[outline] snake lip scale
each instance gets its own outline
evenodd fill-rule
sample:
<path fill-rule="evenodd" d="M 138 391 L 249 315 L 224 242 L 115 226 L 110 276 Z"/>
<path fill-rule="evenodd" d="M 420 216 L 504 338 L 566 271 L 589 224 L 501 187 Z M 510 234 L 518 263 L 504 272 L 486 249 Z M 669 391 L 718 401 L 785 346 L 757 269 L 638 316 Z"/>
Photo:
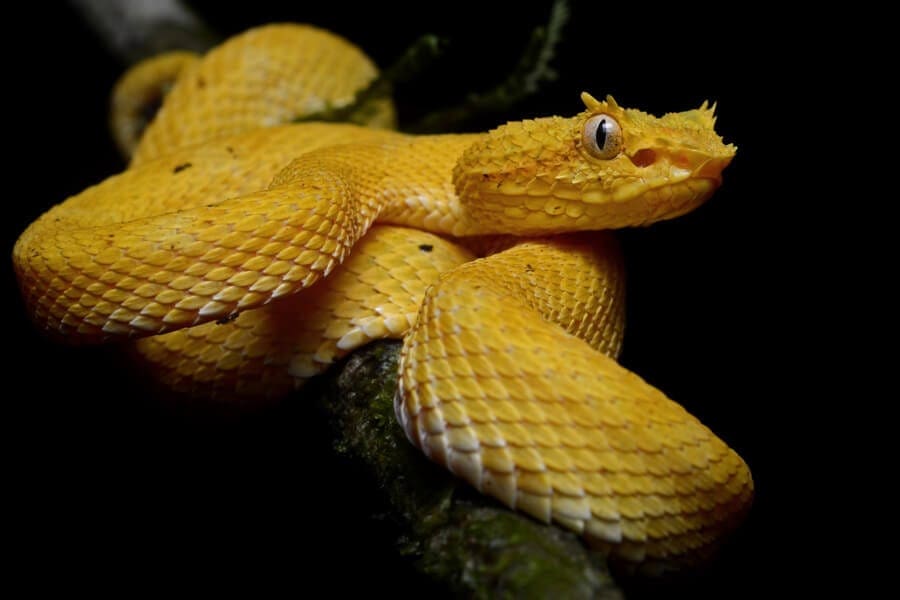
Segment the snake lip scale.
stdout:
<path fill-rule="evenodd" d="M 415 136 L 393 131 L 394 109 L 389 100 L 376 104 L 367 127 L 333 123 L 286 124 L 298 115 L 347 103 L 377 72 L 360 49 L 330 32 L 304 25 L 280 24 L 251 29 L 201 56 L 181 51 L 135 65 L 115 86 L 112 122 L 117 143 L 131 161 L 127 169 L 50 209 L 20 235 L 12 259 L 26 305 L 37 327 L 64 343 L 124 341 L 162 384 L 184 394 L 247 402 L 280 398 L 358 347 L 379 338 L 404 339 L 394 411 L 410 442 L 475 488 L 534 518 L 573 530 L 615 559 L 651 573 L 704 561 L 746 515 L 754 486 L 748 467 L 733 450 L 675 402 L 617 363 L 624 327 L 624 274 L 619 247 L 608 230 L 645 225 L 683 215 L 704 203 L 718 187 L 737 149 L 715 133 L 715 106 L 655 116 L 582 93 L 583 111 L 571 117 L 547 117 L 508 123 L 486 133 Z M 144 109 L 168 90 L 159 112 L 146 129 Z"/>

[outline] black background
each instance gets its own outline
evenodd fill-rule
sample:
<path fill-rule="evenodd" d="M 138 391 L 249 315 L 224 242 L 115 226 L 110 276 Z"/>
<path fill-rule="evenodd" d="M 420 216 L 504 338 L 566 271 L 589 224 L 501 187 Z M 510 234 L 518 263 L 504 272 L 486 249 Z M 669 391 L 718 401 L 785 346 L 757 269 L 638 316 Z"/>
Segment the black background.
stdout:
<path fill-rule="evenodd" d="M 18 553 L 33 585 L 76 584 L 123 590 L 227 587 L 242 584 L 285 587 L 296 594 L 320 584 L 336 595 L 361 591 L 404 595 L 422 585 L 393 550 L 389 528 L 367 517 L 376 495 L 330 454 L 324 423 L 299 399 L 260 414 L 227 417 L 163 403 L 128 374 L 116 349 L 68 349 L 45 342 L 32 328 L 20 303 L 8 259 L 4 266 L 5 334 L 14 355 L 7 359 L 7 401 L 14 514 Z M 708 8 L 660 14 L 640 5 L 619 8 L 579 2 L 555 62 L 561 78 L 511 112 L 478 124 L 487 128 L 509 119 L 580 111 L 579 91 L 614 95 L 620 104 L 658 113 L 697 107 L 704 98 L 719 101 L 719 132 L 740 148 L 721 189 L 706 206 L 679 220 L 621 233 L 629 268 L 628 326 L 622 363 L 683 404 L 740 453 L 753 470 L 758 495 L 751 516 L 710 572 L 674 588 L 648 592 L 716 598 L 778 590 L 776 576 L 796 570 L 803 491 L 797 476 L 812 454 L 794 431 L 805 400 L 790 372 L 782 316 L 798 309 L 787 290 L 800 277 L 799 256 L 782 248 L 786 226 L 768 216 L 770 207 L 792 201 L 788 191 L 772 191 L 773 139 L 783 118 L 766 99 L 786 94 L 783 77 L 802 82 L 809 48 L 786 50 L 787 23 L 771 13 L 747 12 L 726 18 Z M 21 22 L 41 21 L 40 36 L 49 51 L 41 55 L 32 44 L 13 47 L 7 74 L 15 84 L 15 117 L 7 143 L 16 153 L 3 170 L 18 183 L 2 225 L 7 253 L 25 226 L 50 206 L 123 167 L 105 128 L 108 92 L 123 68 L 67 5 L 58 3 L 32 11 Z M 463 2 L 427 4 L 411 12 L 394 2 L 368 3 L 355 7 L 310 3 L 257 1 L 226 9 L 216 2 L 193 3 L 213 27 L 227 35 L 267 21 L 303 21 L 326 27 L 354 41 L 384 67 L 423 32 L 440 33 L 450 40 L 450 52 L 425 78 L 396 90 L 402 122 L 496 82 L 513 66 L 533 27 L 546 19 L 549 4 Z M 389 17 L 406 13 L 402 24 Z"/>

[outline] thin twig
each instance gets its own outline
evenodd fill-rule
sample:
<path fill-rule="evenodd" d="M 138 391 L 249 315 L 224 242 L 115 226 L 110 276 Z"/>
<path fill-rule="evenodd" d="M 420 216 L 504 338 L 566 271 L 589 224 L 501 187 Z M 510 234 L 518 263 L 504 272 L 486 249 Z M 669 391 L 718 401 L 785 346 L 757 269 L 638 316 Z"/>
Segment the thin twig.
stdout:
<path fill-rule="evenodd" d="M 364 122 L 373 102 L 390 96 L 393 85 L 411 80 L 420 73 L 445 51 L 446 42 L 437 36 L 430 34 L 426 34 L 417 39 L 396 62 L 377 76 L 368 86 L 358 92 L 351 103 L 341 106 L 330 104 L 320 111 L 295 119 L 294 122 L 318 121 L 337 121 Z"/>
<path fill-rule="evenodd" d="M 555 0 L 547 24 L 535 29 L 523 54 L 517 65 L 506 79 L 489 91 L 482 93 L 470 94 L 462 104 L 428 114 L 415 124 L 405 129 L 411 132 L 424 133 L 458 130 L 462 123 L 480 115 L 501 113 L 531 95 L 535 94 L 545 82 L 553 81 L 558 75 L 550 64 L 555 55 L 562 31 L 569 18 L 570 11 L 567 0 Z"/>

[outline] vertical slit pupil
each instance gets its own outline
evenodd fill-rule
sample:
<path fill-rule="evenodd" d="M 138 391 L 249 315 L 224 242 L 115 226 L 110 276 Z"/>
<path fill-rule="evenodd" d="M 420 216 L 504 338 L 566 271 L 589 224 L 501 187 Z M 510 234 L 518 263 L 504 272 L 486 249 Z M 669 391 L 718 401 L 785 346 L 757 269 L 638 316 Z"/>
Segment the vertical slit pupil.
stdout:
<path fill-rule="evenodd" d="M 598 125 L 596 131 L 596 138 L 597 146 L 600 150 L 604 149 L 607 138 L 607 123 L 606 119 L 602 119 Z"/>

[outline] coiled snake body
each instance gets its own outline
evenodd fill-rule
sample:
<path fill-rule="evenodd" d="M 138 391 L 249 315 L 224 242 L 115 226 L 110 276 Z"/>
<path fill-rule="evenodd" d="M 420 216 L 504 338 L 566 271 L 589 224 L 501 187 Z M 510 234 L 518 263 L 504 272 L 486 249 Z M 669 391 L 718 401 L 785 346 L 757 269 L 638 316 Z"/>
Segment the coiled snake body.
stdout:
<path fill-rule="evenodd" d="M 130 168 L 49 210 L 22 234 L 12 254 L 23 295 L 37 326 L 64 341 L 93 343 L 134 338 L 137 352 L 165 385 L 194 394 L 248 399 L 280 396 L 373 338 L 404 337 L 396 413 L 409 439 L 433 460 L 509 506 L 573 530 L 617 557 L 647 565 L 677 565 L 701 558 L 740 520 L 752 498 L 752 479 L 742 459 L 676 403 L 616 363 L 623 327 L 622 266 L 615 242 L 604 230 L 651 223 L 683 214 L 707 200 L 735 152 L 715 132 L 712 108 L 655 117 L 583 94 L 586 109 L 573 117 L 512 122 L 485 134 L 418 136 L 346 124 L 279 124 L 327 104 L 343 104 L 376 73 L 368 58 L 346 41 L 310 26 L 276 25 L 248 31 L 202 57 L 177 53 L 138 66 L 125 76 L 115 95 L 114 120 L 122 147 L 135 150 Z M 141 137 L 135 124 L 136 107 L 165 80 L 175 81 L 159 113 Z M 377 125 L 392 122 L 391 105 L 382 102 L 372 116 Z"/>

